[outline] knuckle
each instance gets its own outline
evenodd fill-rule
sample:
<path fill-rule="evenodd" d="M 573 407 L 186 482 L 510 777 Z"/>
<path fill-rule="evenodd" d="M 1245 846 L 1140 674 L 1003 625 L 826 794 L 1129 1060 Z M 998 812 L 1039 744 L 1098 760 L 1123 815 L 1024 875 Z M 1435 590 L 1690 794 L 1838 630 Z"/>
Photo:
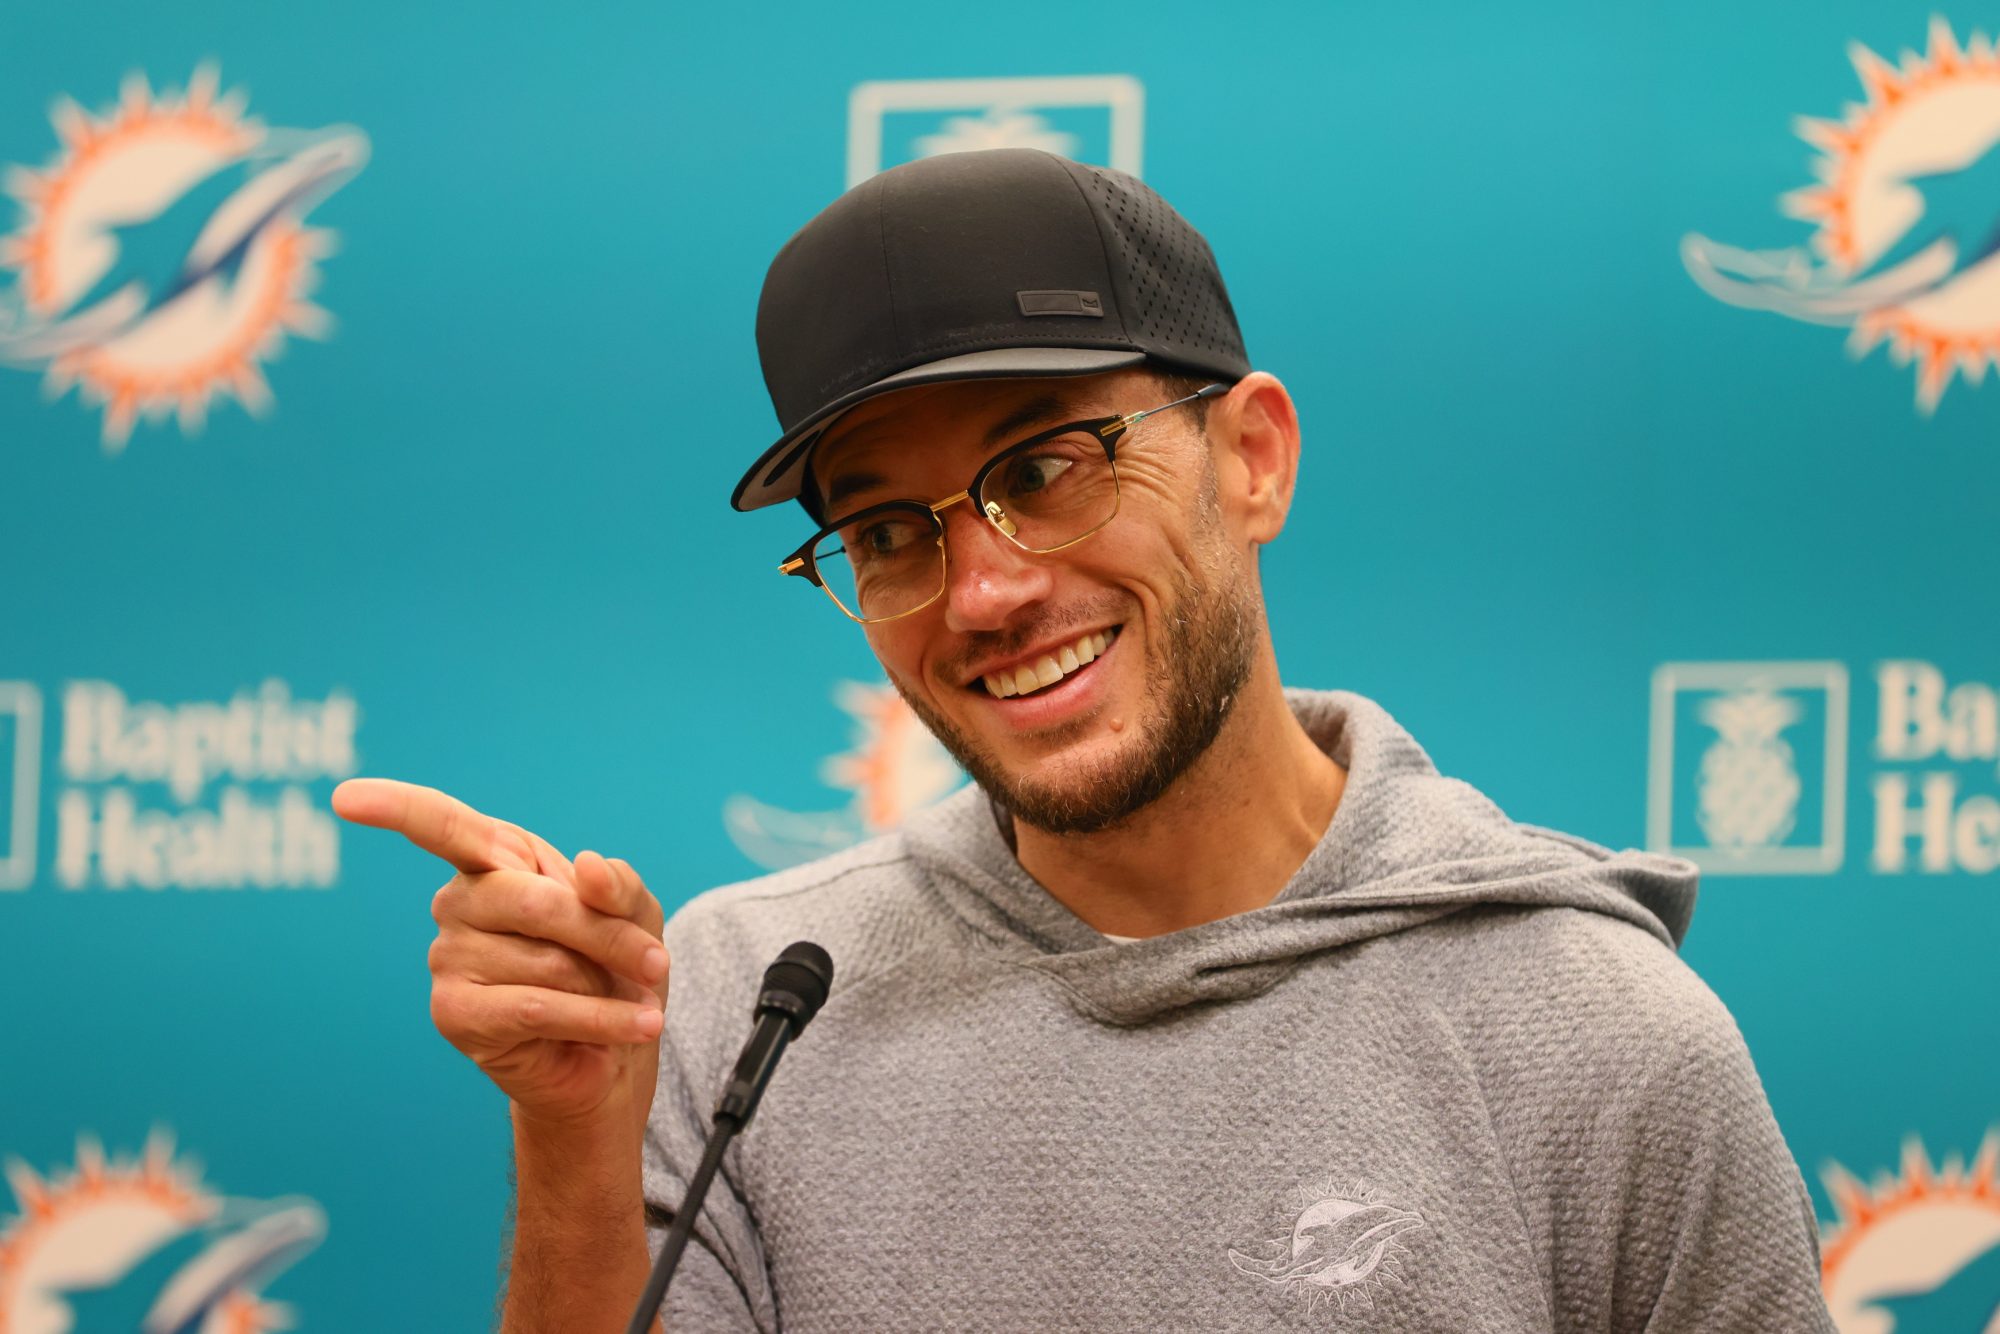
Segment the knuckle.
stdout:
<path fill-rule="evenodd" d="M 518 912 L 521 922 L 538 938 L 547 939 L 560 922 L 560 906 L 556 896 L 545 886 L 531 882 L 523 886 Z"/>
<path fill-rule="evenodd" d="M 462 997 L 456 988 L 446 985 L 438 984 L 433 986 L 431 997 L 431 1015 L 434 1026 L 449 1038 L 459 1035 L 466 1031 L 465 1010 Z"/>
<path fill-rule="evenodd" d="M 531 966 L 533 974 L 541 984 L 554 989 L 575 992 L 588 990 L 588 977 L 582 963 L 569 951 L 553 943 L 539 942 L 530 948 Z"/>
<path fill-rule="evenodd" d="M 589 987 L 582 969 L 574 960 L 564 957 L 561 953 L 553 951 L 541 956 L 537 962 L 536 973 L 542 985 L 558 990 L 579 994 L 587 991 Z"/>

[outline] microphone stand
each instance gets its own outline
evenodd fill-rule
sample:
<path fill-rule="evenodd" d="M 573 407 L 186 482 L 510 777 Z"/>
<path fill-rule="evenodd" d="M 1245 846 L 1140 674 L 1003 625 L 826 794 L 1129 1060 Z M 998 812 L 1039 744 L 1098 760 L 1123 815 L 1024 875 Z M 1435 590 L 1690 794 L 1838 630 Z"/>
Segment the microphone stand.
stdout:
<path fill-rule="evenodd" d="M 756 1008 L 757 1022 L 717 1105 L 708 1142 L 628 1327 L 627 1334 L 647 1334 L 696 1223 L 703 1202 L 727 1148 L 751 1118 L 784 1050 L 823 1005 L 831 982 L 832 963 L 818 946 L 803 941 L 788 948 L 766 973 Z"/>
<path fill-rule="evenodd" d="M 718 1120 L 710 1135 L 702 1158 L 691 1180 L 681 1208 L 677 1213 L 627 1330 L 627 1334 L 648 1334 L 680 1258 L 691 1235 L 701 1206 L 726 1149 L 740 1128 L 740 1124 Z"/>

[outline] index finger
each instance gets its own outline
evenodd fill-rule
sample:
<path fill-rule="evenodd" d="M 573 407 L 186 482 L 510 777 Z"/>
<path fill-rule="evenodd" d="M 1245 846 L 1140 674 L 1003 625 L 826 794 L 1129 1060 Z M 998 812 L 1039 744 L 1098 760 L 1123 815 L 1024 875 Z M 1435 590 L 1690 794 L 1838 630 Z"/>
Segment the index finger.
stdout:
<path fill-rule="evenodd" d="M 509 868 L 535 871 L 535 863 L 521 859 L 499 835 L 501 823 L 436 789 L 390 779 L 361 778 L 347 780 L 335 788 L 331 803 L 336 814 L 350 822 L 400 832 L 407 840 L 469 874 Z"/>

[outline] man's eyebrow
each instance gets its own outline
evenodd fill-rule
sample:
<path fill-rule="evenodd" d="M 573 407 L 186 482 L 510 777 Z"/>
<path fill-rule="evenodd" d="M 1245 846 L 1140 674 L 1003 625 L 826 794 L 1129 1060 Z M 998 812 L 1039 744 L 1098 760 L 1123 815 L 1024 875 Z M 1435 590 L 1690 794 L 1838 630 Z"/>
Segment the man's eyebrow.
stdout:
<path fill-rule="evenodd" d="M 1069 402 L 1054 394 L 1045 394 L 1023 404 L 998 422 L 987 432 L 983 443 L 989 449 L 1009 441 L 1011 437 L 1023 432 L 1029 427 L 1046 423 L 1053 424 L 1073 410 Z"/>
<path fill-rule="evenodd" d="M 1045 394 L 1022 404 L 993 425 L 984 436 L 983 445 L 989 450 L 1026 432 L 1030 427 L 1058 422 L 1075 410 L 1069 402 L 1054 394 Z M 838 475 L 827 488 L 823 504 L 829 516 L 836 514 L 838 505 L 851 496 L 886 485 L 886 479 L 873 472 L 855 472 Z"/>
<path fill-rule="evenodd" d="M 839 475 L 830 485 L 823 502 L 823 506 L 829 518 L 838 517 L 837 504 L 854 494 L 884 485 L 885 479 L 876 474 L 861 472 Z"/>

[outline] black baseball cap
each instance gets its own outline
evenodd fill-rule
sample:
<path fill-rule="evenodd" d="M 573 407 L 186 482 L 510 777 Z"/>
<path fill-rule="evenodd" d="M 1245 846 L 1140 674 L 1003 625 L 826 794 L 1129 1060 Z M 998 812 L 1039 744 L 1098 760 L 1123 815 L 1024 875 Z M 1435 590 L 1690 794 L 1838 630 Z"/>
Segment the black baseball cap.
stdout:
<path fill-rule="evenodd" d="M 737 484 L 730 500 L 741 511 L 799 498 L 811 448 L 839 413 L 881 393 L 946 380 L 1087 375 L 1153 362 L 1163 369 L 1233 381 L 1250 372 L 1237 320 L 1206 239 L 1158 195 L 1134 177 L 1038 150 L 1008 148 L 945 154 L 896 166 L 848 190 L 792 237 L 770 265 L 759 302 L 756 335 L 764 378 L 783 433 Z"/>

